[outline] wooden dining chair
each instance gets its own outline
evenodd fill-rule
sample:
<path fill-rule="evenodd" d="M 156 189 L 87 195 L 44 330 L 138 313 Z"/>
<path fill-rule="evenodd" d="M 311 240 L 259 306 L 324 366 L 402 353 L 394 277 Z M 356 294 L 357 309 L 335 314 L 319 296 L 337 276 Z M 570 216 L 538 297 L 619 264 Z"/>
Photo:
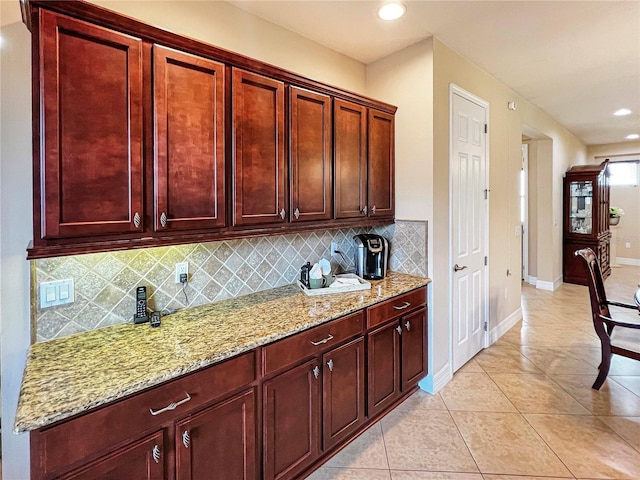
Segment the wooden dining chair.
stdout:
<path fill-rule="evenodd" d="M 583 259 L 588 273 L 588 284 L 594 328 L 601 342 L 601 351 L 602 359 L 599 368 L 599 374 L 591 388 L 599 390 L 607 376 L 610 368 L 612 353 L 640 361 L 640 317 L 638 323 L 631 323 L 612 320 L 609 306 L 614 306 L 637 310 L 638 307 L 628 304 L 607 300 L 603 281 L 599 265 L 594 252 L 590 248 L 575 251 L 575 255 Z"/>

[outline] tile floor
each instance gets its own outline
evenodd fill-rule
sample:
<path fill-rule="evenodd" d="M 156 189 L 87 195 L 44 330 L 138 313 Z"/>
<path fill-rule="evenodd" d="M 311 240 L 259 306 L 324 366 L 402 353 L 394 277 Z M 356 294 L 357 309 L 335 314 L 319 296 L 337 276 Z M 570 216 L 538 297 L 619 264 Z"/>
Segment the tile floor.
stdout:
<path fill-rule="evenodd" d="M 451 382 L 435 395 L 419 391 L 375 425 L 311 476 L 308 480 L 510 480 L 571 478 L 580 479 L 640 479 L 640 362 L 615 356 L 609 376 L 599 392 L 591 389 L 599 362 L 599 344 L 591 323 L 587 287 L 564 284 L 554 292 L 541 291 L 527 285 L 523 286 L 523 319 L 492 346 L 480 353 L 455 374 Z M 640 280 L 640 267 L 623 266 L 614 270 L 606 283 L 608 298 L 630 303 Z M 637 313 L 628 312 L 629 318 L 638 322 Z"/>

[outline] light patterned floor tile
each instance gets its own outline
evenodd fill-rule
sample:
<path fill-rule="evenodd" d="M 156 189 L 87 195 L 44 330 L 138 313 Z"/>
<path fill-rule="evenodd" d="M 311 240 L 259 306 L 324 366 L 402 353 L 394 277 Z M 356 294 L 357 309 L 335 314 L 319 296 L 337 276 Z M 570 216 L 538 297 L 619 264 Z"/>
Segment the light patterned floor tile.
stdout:
<path fill-rule="evenodd" d="M 486 372 L 496 372 L 517 373 L 522 372 L 541 373 L 541 370 L 526 358 L 520 354 L 517 348 L 513 346 L 494 346 L 479 353 L 475 358 L 478 365 Z"/>
<path fill-rule="evenodd" d="M 389 480 L 391 479 L 389 470 L 366 469 L 336 468 L 323 466 L 307 477 L 307 480 Z"/>
<path fill-rule="evenodd" d="M 413 471 L 391 470 L 391 480 L 483 480 L 482 474 L 466 473 L 436 472 L 420 471 Z"/>
<path fill-rule="evenodd" d="M 640 452 L 640 417 L 626 417 L 602 416 L 601 417 L 597 417 L 639 452 Z"/>
<path fill-rule="evenodd" d="M 452 412 L 453 418 L 473 456 L 481 473 L 493 474 L 557 476 L 562 477 L 570 476 L 570 473 L 554 453 L 526 421 L 521 414 L 484 412 Z"/>
<path fill-rule="evenodd" d="M 591 389 L 595 376 L 588 375 L 555 375 L 552 378 L 573 397 L 594 415 L 635 416 L 640 416 L 640 397 L 631 392 L 624 387 L 614 381 L 607 379 L 599 390 Z"/>
<path fill-rule="evenodd" d="M 591 416 L 571 415 L 548 415 L 526 414 L 525 418 L 552 449 L 575 476 L 582 478 L 609 478 L 637 480 L 640 469 L 640 453 L 629 446 L 620 436 L 615 433 L 599 419 Z"/>
<path fill-rule="evenodd" d="M 515 412 L 516 408 L 499 389 L 486 373 L 457 373 L 451 381 L 444 387 L 440 393 L 445 404 L 449 410 L 482 411 L 509 412 Z"/>
<path fill-rule="evenodd" d="M 324 466 L 331 467 L 337 467 L 353 469 L 364 468 L 387 470 L 389 469 L 380 423 L 376 423 L 345 448 L 327 462 Z"/>

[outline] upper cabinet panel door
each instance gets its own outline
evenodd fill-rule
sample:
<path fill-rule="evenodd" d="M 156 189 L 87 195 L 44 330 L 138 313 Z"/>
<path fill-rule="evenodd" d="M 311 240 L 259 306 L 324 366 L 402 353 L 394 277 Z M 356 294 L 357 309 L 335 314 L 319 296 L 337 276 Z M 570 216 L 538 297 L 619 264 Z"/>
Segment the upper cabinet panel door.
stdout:
<path fill-rule="evenodd" d="M 312 220 L 330 220 L 332 215 L 331 186 L 332 173 L 331 132 L 332 117 L 330 97 L 294 87 L 290 87 L 290 161 L 291 191 L 290 220 L 294 222 Z"/>
<path fill-rule="evenodd" d="M 154 46 L 155 170 L 155 209 L 154 226 L 156 231 L 169 230 L 203 229 L 225 226 L 224 119 L 224 64 L 159 46 Z"/>
<path fill-rule="evenodd" d="M 369 215 L 394 217 L 394 116 L 386 113 L 370 109 L 368 117 L 368 156 L 369 160 L 368 181 L 368 197 Z"/>
<path fill-rule="evenodd" d="M 233 90 L 232 94 L 233 126 L 233 215 L 234 225 L 240 226 L 260 224 L 281 223 L 287 218 L 286 203 L 286 168 L 284 126 L 284 83 L 239 69 L 234 68 L 232 72 Z"/>
<path fill-rule="evenodd" d="M 336 99 L 334 103 L 335 180 L 335 218 L 349 218 L 366 216 L 367 206 L 366 188 L 367 180 L 366 126 L 367 120 L 367 108 L 362 106 Z"/>
<path fill-rule="evenodd" d="M 41 173 L 41 231 L 44 238 L 56 238 L 136 232 L 143 229 L 142 120 L 142 51 L 139 39 L 50 12 L 40 10 L 40 59 Z"/>

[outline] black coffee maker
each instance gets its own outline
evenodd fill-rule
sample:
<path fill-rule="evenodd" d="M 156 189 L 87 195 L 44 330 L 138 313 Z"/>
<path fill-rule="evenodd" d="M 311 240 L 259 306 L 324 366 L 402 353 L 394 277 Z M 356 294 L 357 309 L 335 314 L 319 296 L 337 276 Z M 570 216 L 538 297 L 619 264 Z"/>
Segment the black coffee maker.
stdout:
<path fill-rule="evenodd" d="M 382 236 L 375 234 L 360 234 L 353 237 L 356 245 L 355 260 L 356 274 L 362 278 L 366 279 L 377 280 L 384 278 L 387 268 L 388 254 L 389 248 L 388 241 Z"/>

